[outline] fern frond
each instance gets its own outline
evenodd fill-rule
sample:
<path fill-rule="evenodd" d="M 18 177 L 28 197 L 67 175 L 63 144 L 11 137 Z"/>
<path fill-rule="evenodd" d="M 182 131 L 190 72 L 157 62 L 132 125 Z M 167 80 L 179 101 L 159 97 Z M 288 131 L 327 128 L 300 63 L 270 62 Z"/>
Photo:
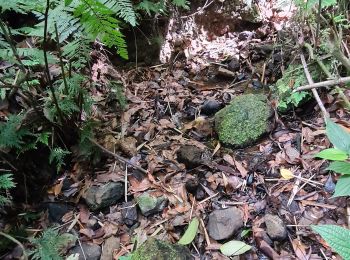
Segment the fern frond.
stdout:
<path fill-rule="evenodd" d="M 114 17 L 114 12 L 106 6 L 97 0 L 83 0 L 81 4 L 76 8 L 74 12 L 75 16 L 80 17 L 81 22 L 86 32 L 94 38 L 98 38 L 108 47 L 117 47 L 117 52 L 123 59 L 128 59 L 127 46 L 123 35 L 120 30 L 120 21 Z"/>
<path fill-rule="evenodd" d="M 91 41 L 85 38 L 81 37 L 80 37 L 65 45 L 63 49 L 63 53 L 62 53 L 65 58 L 71 62 L 71 65 L 73 69 L 79 70 L 83 68 L 85 68 L 86 64 L 90 61 L 90 53 L 92 49 L 90 43 Z"/>
<path fill-rule="evenodd" d="M 7 122 L 5 123 L 0 123 L 0 149 L 9 148 L 21 148 L 21 147 L 24 142 L 23 143 L 23 138 L 26 136 L 31 135 L 30 131 L 29 130 L 25 128 L 21 128 L 21 124 L 23 116 L 19 115 L 10 115 Z"/>
<path fill-rule="evenodd" d="M 32 6 L 33 2 L 33 0 L 24 1 L 22 0 L 10 0 L 6 1 L 0 1 L 0 9 L 1 7 L 0 13 L 2 13 L 6 11 L 14 11 L 20 13 L 25 14 L 29 11 Z"/>
<path fill-rule="evenodd" d="M 77 238 L 70 236 L 65 236 L 66 234 L 60 235 L 57 230 L 51 228 L 47 228 L 49 229 L 44 230 L 40 238 L 32 238 L 31 241 L 34 245 L 36 250 L 31 251 L 32 259 L 49 260 L 63 260 L 62 253 L 62 248 L 70 241 Z"/>
<path fill-rule="evenodd" d="M 133 26 L 137 26 L 137 20 L 135 11 L 131 0 L 102 0 L 101 2 L 110 9 L 117 14 L 117 16 L 121 18 L 126 22 Z"/>
<path fill-rule="evenodd" d="M 13 175 L 11 174 L 4 174 L 0 175 L 0 190 L 14 188 L 16 186 L 13 180 Z"/>
<path fill-rule="evenodd" d="M 49 161 L 50 163 L 54 162 L 56 165 L 58 171 L 60 170 L 63 165 L 65 165 L 64 160 L 66 156 L 70 154 L 70 152 L 59 147 L 55 147 L 57 148 L 52 149 L 49 157 Z"/>
<path fill-rule="evenodd" d="M 22 63 L 27 66 L 31 66 L 42 65 L 44 64 L 44 56 L 43 51 L 36 48 L 17 48 L 17 52 L 18 54 L 21 58 Z M 18 62 L 14 56 L 13 52 L 11 48 L 7 48 L 5 49 L 0 49 L 0 59 L 1 59 L 17 64 Z M 53 55 L 49 54 L 48 55 L 48 59 L 49 63 L 56 63 L 56 59 Z"/>

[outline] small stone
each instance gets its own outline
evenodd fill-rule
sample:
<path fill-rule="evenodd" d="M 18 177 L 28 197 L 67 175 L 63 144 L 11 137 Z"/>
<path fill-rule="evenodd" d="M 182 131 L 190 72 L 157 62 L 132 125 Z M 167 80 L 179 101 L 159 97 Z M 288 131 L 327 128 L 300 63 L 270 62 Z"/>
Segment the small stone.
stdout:
<path fill-rule="evenodd" d="M 145 243 L 140 246 L 137 250 L 133 252 L 131 260 L 163 260 L 192 260 L 193 258 L 188 248 L 185 246 L 177 244 L 171 244 L 167 242 L 159 240 L 153 238 L 149 238 Z"/>
<path fill-rule="evenodd" d="M 110 182 L 100 186 L 93 186 L 88 189 L 84 195 L 85 200 L 87 204 L 91 210 L 96 210 L 104 208 L 112 205 L 115 204 L 118 200 L 122 198 L 124 194 L 124 191 L 123 184 L 119 182 Z"/>
<path fill-rule="evenodd" d="M 91 218 L 87 221 L 86 226 L 87 224 L 87 228 L 89 228 L 95 231 L 101 227 L 99 224 L 97 219 L 95 218 Z"/>
<path fill-rule="evenodd" d="M 228 67 L 229 69 L 234 72 L 238 71 L 240 68 L 240 64 L 238 59 L 234 58 L 229 62 Z"/>
<path fill-rule="evenodd" d="M 209 220 L 207 225 L 207 229 L 209 233 L 210 237 L 216 240 L 221 240 L 230 238 L 233 235 L 241 228 L 243 227 L 243 220 L 241 211 L 239 209 L 232 207 L 232 208 L 216 210 L 212 212 L 209 216 Z"/>
<path fill-rule="evenodd" d="M 199 148 L 195 146 L 189 145 L 183 145 L 177 152 L 177 158 L 178 162 L 185 164 L 186 168 L 188 169 L 192 169 L 199 166 L 203 163 L 202 158 L 203 151 Z"/>
<path fill-rule="evenodd" d="M 113 259 L 113 255 L 114 251 L 115 250 L 119 249 L 120 243 L 120 242 L 119 238 L 112 236 L 108 238 L 104 241 L 102 253 L 100 260 L 109 260 Z"/>
<path fill-rule="evenodd" d="M 137 198 L 137 202 L 142 214 L 145 216 L 148 216 L 155 213 L 163 211 L 163 210 L 166 206 L 168 201 L 166 197 L 162 195 L 158 197 L 154 195 L 149 192 L 147 192 L 138 197 Z"/>
<path fill-rule="evenodd" d="M 186 181 L 185 187 L 188 192 L 192 194 L 195 194 L 199 185 L 199 183 L 198 178 L 192 178 L 194 179 L 190 179 Z"/>
<path fill-rule="evenodd" d="M 282 241 L 286 239 L 287 237 L 287 230 L 285 224 L 284 224 L 282 219 L 278 216 L 276 215 L 269 214 L 265 215 L 265 222 L 267 229 L 267 233 L 272 240 L 278 241 Z"/>
<path fill-rule="evenodd" d="M 209 116 L 214 114 L 219 111 L 222 107 L 220 103 L 218 101 L 214 100 L 206 100 L 201 107 L 201 114 L 203 114 Z"/>
<path fill-rule="evenodd" d="M 62 223 L 62 218 L 68 211 L 75 209 L 71 206 L 63 203 L 55 203 L 53 202 L 48 204 L 47 206 L 48 210 L 49 221 L 55 223 Z"/>
<path fill-rule="evenodd" d="M 133 201 L 129 201 L 131 202 L 127 202 L 123 203 L 122 208 L 122 217 L 124 222 L 127 226 L 131 226 L 135 224 L 137 222 L 137 218 L 138 219 L 136 206 Z"/>
<path fill-rule="evenodd" d="M 258 80 L 253 80 L 252 83 L 253 88 L 257 90 L 262 89 L 263 88 L 263 84 Z"/>
<path fill-rule="evenodd" d="M 325 191 L 329 193 L 333 193 L 335 189 L 335 185 L 336 186 L 333 180 L 332 175 L 329 175 L 324 186 Z"/>
<path fill-rule="evenodd" d="M 81 247 L 80 245 L 75 246 L 69 253 L 72 254 L 78 254 L 79 256 L 78 260 L 85 260 L 85 259 L 92 260 L 99 260 L 101 255 L 101 247 L 98 245 L 90 243 L 82 243 Z M 84 254 L 85 254 L 85 258 L 84 258 Z"/>

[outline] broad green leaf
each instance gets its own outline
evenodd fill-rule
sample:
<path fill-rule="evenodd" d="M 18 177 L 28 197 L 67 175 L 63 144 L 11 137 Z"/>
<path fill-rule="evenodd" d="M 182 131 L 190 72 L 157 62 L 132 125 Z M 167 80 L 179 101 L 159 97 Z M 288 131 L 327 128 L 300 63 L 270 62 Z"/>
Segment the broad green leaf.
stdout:
<path fill-rule="evenodd" d="M 350 176 L 348 175 L 344 175 L 346 176 L 341 176 L 338 181 L 336 185 L 334 194 L 333 194 L 332 198 L 336 197 L 345 196 L 350 196 Z"/>
<path fill-rule="evenodd" d="M 337 173 L 344 174 L 350 174 L 350 163 L 346 162 L 342 162 L 338 161 L 336 162 L 332 162 L 327 169 L 327 170 L 331 170 Z"/>
<path fill-rule="evenodd" d="M 179 244 L 184 245 L 190 244 L 194 239 L 197 233 L 199 224 L 199 220 L 197 218 L 193 218 L 190 223 L 187 229 L 184 234 L 178 242 Z"/>
<path fill-rule="evenodd" d="M 329 160 L 339 161 L 343 161 L 347 159 L 348 157 L 347 153 L 341 150 L 334 148 L 330 148 L 322 151 L 315 155 L 315 157 L 316 157 Z"/>
<path fill-rule="evenodd" d="M 227 256 L 234 256 L 243 254 L 251 249 L 251 246 L 241 241 L 232 240 L 222 245 L 220 248 L 221 253 Z"/>
<path fill-rule="evenodd" d="M 320 234 L 325 241 L 332 247 L 332 249 L 345 259 L 350 259 L 350 230 L 334 225 L 311 225 L 312 229 L 316 232 Z"/>
<path fill-rule="evenodd" d="M 326 130 L 327 136 L 333 145 L 337 148 L 345 152 L 349 153 L 350 151 L 350 133 L 347 132 L 344 128 L 337 124 L 332 121 L 330 120 L 332 119 L 327 119 L 326 122 Z"/>

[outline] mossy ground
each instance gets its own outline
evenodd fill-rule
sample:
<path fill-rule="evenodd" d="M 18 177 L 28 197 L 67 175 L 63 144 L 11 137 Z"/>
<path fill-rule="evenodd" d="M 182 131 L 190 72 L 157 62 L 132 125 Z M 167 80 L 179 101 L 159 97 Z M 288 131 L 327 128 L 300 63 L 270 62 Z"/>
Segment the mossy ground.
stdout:
<path fill-rule="evenodd" d="M 188 260 L 193 259 L 187 247 L 181 245 L 175 244 L 171 244 L 167 242 L 159 240 L 152 238 L 150 238 L 139 248 L 132 254 L 131 260 Z"/>
<path fill-rule="evenodd" d="M 215 127 L 219 137 L 219 139 L 222 143 L 236 147 L 243 147 L 251 144 L 269 130 L 269 118 L 271 114 L 271 109 L 265 96 L 261 94 L 248 94 L 246 95 L 238 96 L 227 106 L 218 112 L 215 116 Z"/>

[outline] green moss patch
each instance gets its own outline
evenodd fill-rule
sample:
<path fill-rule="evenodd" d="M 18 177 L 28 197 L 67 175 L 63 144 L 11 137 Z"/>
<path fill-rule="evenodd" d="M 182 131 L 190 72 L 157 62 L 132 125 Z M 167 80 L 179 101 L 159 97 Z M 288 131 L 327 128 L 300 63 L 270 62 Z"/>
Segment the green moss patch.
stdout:
<path fill-rule="evenodd" d="M 175 244 L 171 244 L 167 242 L 159 240 L 152 238 L 150 238 L 139 248 L 134 252 L 132 254 L 131 260 L 185 260 L 189 260 L 193 259 L 187 247 L 181 245 Z"/>
<path fill-rule="evenodd" d="M 238 96 L 227 106 L 215 114 L 215 128 L 220 140 L 222 143 L 236 147 L 245 147 L 255 142 L 265 133 L 269 130 L 269 120 L 271 113 L 271 108 L 268 103 L 266 96 L 261 94 L 248 94 L 246 95 Z"/>

